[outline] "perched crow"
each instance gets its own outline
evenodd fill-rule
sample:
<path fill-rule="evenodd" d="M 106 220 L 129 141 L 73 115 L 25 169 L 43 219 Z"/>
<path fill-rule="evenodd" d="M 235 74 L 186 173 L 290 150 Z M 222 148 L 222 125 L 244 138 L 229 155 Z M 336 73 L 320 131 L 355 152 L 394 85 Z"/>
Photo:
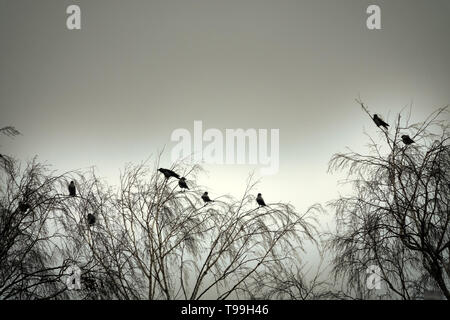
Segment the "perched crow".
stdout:
<path fill-rule="evenodd" d="M 262 197 L 261 193 L 258 193 L 256 200 L 258 204 L 261 208 L 261 206 L 266 206 L 266 205 Z"/>
<path fill-rule="evenodd" d="M 180 176 L 178 174 L 171 170 L 162 168 L 159 168 L 158 171 L 164 174 L 165 178 L 168 179 L 171 177 L 175 177 L 176 179 L 180 179 Z"/>
<path fill-rule="evenodd" d="M 71 197 L 75 197 L 76 195 L 76 188 L 74 182 L 75 181 L 71 181 L 68 187 L 69 193 L 69 194 Z"/>
<path fill-rule="evenodd" d="M 214 200 L 211 200 L 208 195 L 208 192 L 204 192 L 204 193 L 201 198 L 202 198 L 205 203 L 206 204 L 210 202 L 214 202 Z"/>
<path fill-rule="evenodd" d="M 87 216 L 87 220 L 89 225 L 93 225 L 96 221 L 96 219 L 94 215 L 89 213 Z"/>
<path fill-rule="evenodd" d="M 185 177 L 181 177 L 183 178 L 180 178 L 178 183 L 180 188 L 183 189 L 188 189 L 189 191 L 189 188 L 186 182 L 186 178 Z"/>
<path fill-rule="evenodd" d="M 380 118 L 379 118 L 377 114 L 374 114 L 373 119 L 373 120 L 378 127 L 382 126 L 383 127 L 387 130 L 389 126 L 389 125 Z"/>
<path fill-rule="evenodd" d="M 18 208 L 20 212 L 24 213 L 30 209 L 31 209 L 30 203 L 29 205 L 27 202 L 19 201 Z"/>
<path fill-rule="evenodd" d="M 409 145 L 415 142 L 415 141 L 410 138 L 409 135 L 402 135 L 401 137 L 404 144 Z"/>

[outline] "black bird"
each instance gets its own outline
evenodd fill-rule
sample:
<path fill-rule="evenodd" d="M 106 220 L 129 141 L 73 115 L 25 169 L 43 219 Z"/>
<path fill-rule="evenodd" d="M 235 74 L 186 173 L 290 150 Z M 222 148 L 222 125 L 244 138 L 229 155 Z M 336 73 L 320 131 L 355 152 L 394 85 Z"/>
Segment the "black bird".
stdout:
<path fill-rule="evenodd" d="M 176 173 L 173 171 L 169 169 L 159 168 L 158 171 L 164 174 L 165 178 L 168 179 L 171 177 L 173 177 L 177 179 L 180 179 L 180 176 Z"/>
<path fill-rule="evenodd" d="M 87 216 L 87 220 L 89 225 L 93 225 L 96 221 L 96 219 L 94 215 L 89 213 Z"/>
<path fill-rule="evenodd" d="M 204 192 L 204 193 L 201 198 L 202 198 L 205 203 L 206 204 L 210 202 L 214 202 L 214 200 L 211 200 L 208 195 L 208 192 Z"/>
<path fill-rule="evenodd" d="M 266 205 L 263 198 L 262 197 L 261 193 L 258 193 L 257 198 L 256 196 L 256 200 L 257 202 L 260 207 L 262 206 L 266 206 Z"/>
<path fill-rule="evenodd" d="M 380 118 L 379 118 L 377 114 L 374 114 L 373 119 L 373 120 L 378 127 L 382 126 L 383 127 L 387 130 L 389 126 L 390 125 L 385 122 Z"/>
<path fill-rule="evenodd" d="M 401 137 L 404 144 L 409 145 L 415 142 L 415 141 L 410 138 L 409 135 L 402 135 Z"/>
<path fill-rule="evenodd" d="M 185 177 L 181 177 L 183 178 L 180 178 L 178 183 L 180 188 L 183 189 L 188 189 L 189 191 L 189 188 L 186 182 L 186 178 Z"/>
<path fill-rule="evenodd" d="M 69 193 L 69 194 L 71 197 L 75 197 L 76 195 L 76 188 L 74 182 L 75 181 L 71 181 L 68 187 Z"/>
<path fill-rule="evenodd" d="M 30 209 L 31 209 L 31 207 L 29 203 L 21 201 L 19 201 L 18 208 L 20 212 L 24 213 Z"/>

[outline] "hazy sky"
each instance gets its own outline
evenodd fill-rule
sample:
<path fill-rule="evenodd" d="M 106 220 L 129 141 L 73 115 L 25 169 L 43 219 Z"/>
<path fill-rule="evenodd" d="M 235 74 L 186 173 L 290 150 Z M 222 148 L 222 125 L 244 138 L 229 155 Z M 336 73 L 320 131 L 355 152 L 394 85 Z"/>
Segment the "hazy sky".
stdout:
<path fill-rule="evenodd" d="M 115 182 L 124 163 L 141 161 L 165 147 L 167 151 L 161 166 L 170 167 L 171 132 L 179 127 L 193 131 L 193 120 L 202 120 L 204 128 L 280 129 L 280 169 L 277 175 L 263 177 L 258 189 L 268 202 L 289 201 L 301 211 L 316 202 L 325 202 L 337 196 L 337 176 L 327 174 L 327 163 L 334 152 L 344 151 L 345 147 L 360 148 L 367 143 L 363 130 L 376 135 L 377 129 L 353 100 L 360 95 L 373 111 L 391 121 L 402 108 L 413 103 L 413 120 L 420 120 L 436 108 L 450 103 L 450 0 L 397 0 L 393 1 L 331 0 L 326 1 L 198 0 L 121 1 L 117 0 L 73 1 L 0 0 L 0 126 L 13 125 L 24 134 L 11 140 L 2 137 L 0 151 L 24 160 L 37 156 L 61 171 L 96 166 L 102 176 Z M 248 174 L 258 166 L 205 166 L 208 171 L 198 182 L 208 187 L 213 198 L 223 193 L 240 194 Z M 69 31 L 66 27 L 66 6 L 78 3 L 82 13 L 82 30 Z M 368 30 L 366 9 L 371 3 L 381 6 L 382 30 Z"/>

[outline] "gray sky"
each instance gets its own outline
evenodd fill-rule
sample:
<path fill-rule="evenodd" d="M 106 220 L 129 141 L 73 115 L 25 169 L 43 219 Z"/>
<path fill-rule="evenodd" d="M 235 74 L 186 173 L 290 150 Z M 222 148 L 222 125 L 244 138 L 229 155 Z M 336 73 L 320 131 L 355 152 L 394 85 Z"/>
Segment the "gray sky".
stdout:
<path fill-rule="evenodd" d="M 353 100 L 360 95 L 372 110 L 391 122 L 403 107 L 413 104 L 413 120 L 421 120 L 434 109 L 450 103 L 450 2 L 446 0 L 425 1 L 421 0 L 370 1 L 360 0 L 321 1 L 211 0 L 146 1 L 128 0 L 64 1 L 0 0 L 0 126 L 13 125 L 24 134 L 11 140 L 1 139 L 1 151 L 25 160 L 37 155 L 60 171 L 97 166 L 101 176 L 115 182 L 124 163 L 141 161 L 166 146 L 167 152 L 161 166 L 170 167 L 171 132 L 179 127 L 193 130 L 193 120 L 202 120 L 204 128 L 233 128 L 280 129 L 280 169 L 277 175 L 263 177 L 258 189 L 268 202 L 289 201 L 302 211 L 316 202 L 323 203 L 337 196 L 337 176 L 326 173 L 327 163 L 334 152 L 344 151 L 345 147 L 360 148 L 367 143 L 363 130 L 376 135 L 377 129 Z M 208 171 L 198 182 L 208 187 L 213 198 L 224 193 L 239 195 L 244 189 L 244 181 L 255 166 L 205 166 Z M 82 12 L 82 29 L 77 31 L 66 30 L 66 6 L 78 3 Z M 382 30 L 372 31 L 366 29 L 366 8 L 371 4 L 380 4 L 382 15 Z"/>

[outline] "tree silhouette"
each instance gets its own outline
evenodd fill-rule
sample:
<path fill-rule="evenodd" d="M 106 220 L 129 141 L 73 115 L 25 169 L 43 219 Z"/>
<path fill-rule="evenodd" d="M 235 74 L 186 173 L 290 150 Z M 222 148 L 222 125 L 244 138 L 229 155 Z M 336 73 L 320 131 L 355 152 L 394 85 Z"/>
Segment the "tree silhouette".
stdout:
<path fill-rule="evenodd" d="M 374 291 L 366 288 L 366 270 L 372 265 L 379 267 L 381 280 L 385 284 L 384 297 L 411 299 L 422 297 L 429 285 L 436 286 L 446 298 L 450 298 L 449 288 L 450 264 L 449 260 L 450 246 L 450 160 L 448 116 L 448 110 L 446 106 L 438 110 L 421 123 L 410 124 L 410 114 L 404 118 L 399 114 L 394 128 L 389 131 L 379 130 L 379 140 L 369 136 L 369 153 L 363 154 L 353 151 L 335 154 L 330 161 L 329 168 L 330 172 L 347 171 L 346 183 L 353 185 L 354 192 L 348 196 L 342 196 L 331 203 L 336 211 L 337 231 L 330 239 L 330 246 L 334 251 L 334 273 L 336 277 L 349 282 L 346 289 L 360 298 L 374 297 Z M 401 138 L 407 132 L 416 143 L 412 145 L 404 145 Z M 371 115 L 363 103 L 359 101 L 364 111 Z"/>
<path fill-rule="evenodd" d="M 63 239 L 53 225 L 54 211 L 60 199 L 54 191 L 58 184 L 59 176 L 51 176 L 46 174 L 47 168 L 33 160 L 22 171 L 15 159 L 9 157 L 8 164 L 0 169 L 0 179 L 1 183 L 0 194 L 0 299 L 45 299 L 63 295 L 66 289 L 65 285 L 62 285 L 62 278 L 67 267 L 65 261 L 61 261 L 57 246 Z"/>
<path fill-rule="evenodd" d="M 83 182 L 84 190 L 80 190 L 80 194 L 90 194 L 91 198 L 87 203 L 98 203 L 98 220 L 94 226 L 77 231 L 68 222 L 66 232 L 78 243 L 84 243 L 79 260 L 86 267 L 89 263 L 91 269 L 89 273 L 94 287 L 103 289 L 92 292 L 90 298 L 145 299 L 219 299 L 248 297 L 248 288 L 262 280 L 263 271 L 267 273 L 275 266 L 286 259 L 285 253 L 288 248 L 297 249 L 302 246 L 304 239 L 313 239 L 313 213 L 298 214 L 291 205 L 275 204 L 268 210 L 257 210 L 255 199 L 251 194 L 255 183 L 249 179 L 246 191 L 240 200 L 224 197 L 212 207 L 204 207 L 201 198 L 202 191 L 194 182 L 200 168 L 195 166 L 183 173 L 190 178 L 192 192 L 182 192 L 178 187 L 178 180 L 170 181 L 158 174 L 156 168 L 141 164 L 127 166 L 121 176 L 120 187 L 113 191 L 90 179 L 91 184 Z M 75 217 L 84 211 L 79 206 L 67 208 L 64 217 Z"/>
<path fill-rule="evenodd" d="M 152 167 L 144 163 L 125 166 L 118 186 L 111 186 L 96 176 L 95 171 L 75 171 L 57 174 L 34 159 L 22 169 L 19 161 L 8 156 L 8 164 L 0 168 L 1 187 L 0 192 L 0 299 L 206 299 L 247 298 L 253 296 L 249 288 L 255 288 L 269 274 L 288 262 L 287 252 L 301 251 L 305 240 L 314 240 L 314 206 L 304 214 L 298 213 L 291 205 L 279 203 L 258 210 L 253 191 L 255 183 L 250 176 L 245 192 L 240 200 L 225 195 L 215 199 L 214 205 L 205 207 L 201 198 L 204 188 L 195 184 L 200 167 L 178 166 L 174 168 L 190 180 L 190 192 L 181 191 L 176 180 L 167 180 L 157 170 L 159 160 Z M 71 290 L 67 282 L 74 266 L 80 269 L 81 289 Z M 77 193 L 74 198 L 67 193 L 68 181 L 76 181 Z"/>

